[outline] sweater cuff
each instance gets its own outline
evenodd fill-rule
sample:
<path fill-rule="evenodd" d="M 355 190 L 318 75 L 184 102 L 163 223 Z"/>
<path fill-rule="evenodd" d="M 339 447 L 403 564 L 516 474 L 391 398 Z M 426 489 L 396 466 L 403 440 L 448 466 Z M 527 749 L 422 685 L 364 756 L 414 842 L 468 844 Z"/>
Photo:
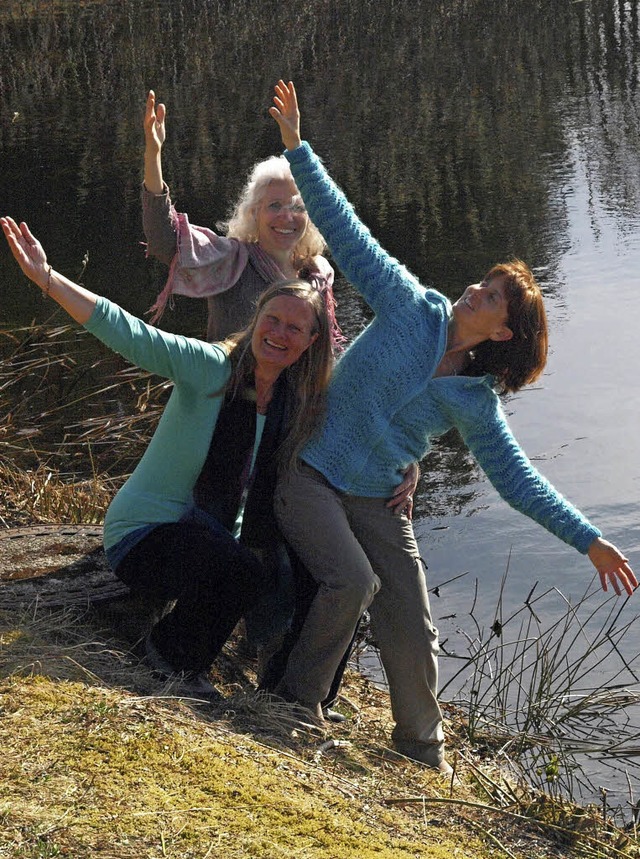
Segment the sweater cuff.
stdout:
<path fill-rule="evenodd" d="M 291 164 L 303 162 L 307 160 L 314 154 L 310 144 L 306 141 L 302 141 L 299 147 L 293 150 L 285 150 L 284 155 Z"/>
<path fill-rule="evenodd" d="M 595 539 L 602 536 L 602 532 L 596 527 L 589 523 L 588 527 L 578 538 L 575 544 L 575 547 L 581 554 L 586 555 L 591 544 Z"/>
<path fill-rule="evenodd" d="M 166 183 L 163 182 L 163 191 L 159 194 L 154 194 L 148 190 L 143 182 L 141 187 L 142 189 L 142 196 L 144 204 L 150 204 L 156 200 L 164 201 L 169 195 L 169 189 Z"/>

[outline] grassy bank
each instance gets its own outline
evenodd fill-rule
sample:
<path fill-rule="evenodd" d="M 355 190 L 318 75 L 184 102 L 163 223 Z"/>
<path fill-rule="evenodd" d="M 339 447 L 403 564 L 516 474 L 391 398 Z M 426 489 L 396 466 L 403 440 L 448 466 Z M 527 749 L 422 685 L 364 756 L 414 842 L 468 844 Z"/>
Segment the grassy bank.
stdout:
<path fill-rule="evenodd" d="M 490 744 L 483 743 L 483 758 L 468 744 L 466 726 L 458 711 L 447 710 L 446 730 L 456 775 L 452 781 L 387 750 L 390 719 L 387 696 L 356 673 L 349 673 L 339 707 L 350 717 L 346 723 L 322 731 L 299 724 L 287 705 L 253 692 L 254 666 L 233 641 L 217 662 L 213 678 L 226 697 L 220 706 L 180 698 L 180 689 L 160 684 L 112 627 L 107 616 L 73 611 L 50 613 L 31 610 L 19 617 L 0 615 L 0 739 L 4 753 L 0 759 L 0 857 L 137 857 L 314 857 L 330 859 L 345 857 L 468 857 L 637 856 L 639 846 L 632 833 L 616 830 L 598 812 L 551 800 L 505 780 L 492 763 Z"/>

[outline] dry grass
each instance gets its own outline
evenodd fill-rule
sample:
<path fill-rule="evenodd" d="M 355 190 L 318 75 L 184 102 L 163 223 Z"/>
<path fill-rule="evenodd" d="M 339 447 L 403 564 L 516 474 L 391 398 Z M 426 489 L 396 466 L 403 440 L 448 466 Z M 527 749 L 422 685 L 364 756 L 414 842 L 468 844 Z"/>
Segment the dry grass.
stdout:
<path fill-rule="evenodd" d="M 166 401 L 171 385 L 131 366 L 118 356 L 104 351 L 87 332 L 72 325 L 53 325 L 50 320 L 40 325 L 0 331 L 0 439 L 2 443 L 1 464 L 28 471 L 49 469 L 67 481 L 92 479 L 99 475 L 120 478 L 130 472 L 145 450 Z"/>
<path fill-rule="evenodd" d="M 220 707 L 179 697 L 179 689 L 158 682 L 115 631 L 105 626 L 105 615 L 30 611 L 17 618 L 0 615 L 0 739 L 3 751 L 0 767 L 0 856 L 23 857 L 219 857 L 363 857 L 466 857 L 638 856 L 627 834 L 603 825 L 599 817 L 569 805 L 553 804 L 507 782 L 489 759 L 481 761 L 464 742 L 466 727 L 455 710 L 448 713 L 447 732 L 458 775 L 454 782 L 414 763 L 390 754 L 386 746 L 390 723 L 387 696 L 355 673 L 349 675 L 340 707 L 351 716 L 346 723 L 321 731 L 301 728 L 289 706 L 253 691 L 254 663 L 242 657 L 236 641 L 218 659 L 212 678 L 227 698 Z"/>
<path fill-rule="evenodd" d="M 106 477 L 100 478 L 96 476 L 88 479 L 65 479 L 56 471 L 41 465 L 29 470 L 24 470 L 8 463 L 0 463 L 0 484 L 5 505 L 0 514 L 0 520 L 5 527 L 14 527 L 19 524 L 44 523 L 97 524 L 102 522 L 107 508 L 120 481 Z"/>

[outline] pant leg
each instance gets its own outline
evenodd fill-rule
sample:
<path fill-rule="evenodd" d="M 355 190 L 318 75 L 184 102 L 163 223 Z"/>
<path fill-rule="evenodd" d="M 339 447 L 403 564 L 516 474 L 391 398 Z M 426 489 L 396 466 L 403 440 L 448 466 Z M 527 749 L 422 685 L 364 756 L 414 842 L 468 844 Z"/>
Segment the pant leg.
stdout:
<path fill-rule="evenodd" d="M 135 591 L 148 590 L 165 600 L 175 600 L 174 608 L 153 628 L 153 642 L 168 662 L 177 670 L 199 671 L 208 669 L 242 615 L 251 608 L 270 586 L 270 579 L 255 556 L 222 528 L 218 531 L 192 521 L 184 521 L 158 526 L 128 553 L 116 570 L 117 575 Z"/>
<path fill-rule="evenodd" d="M 299 637 L 314 599 L 318 590 L 318 586 L 294 552 L 290 549 L 291 568 L 294 580 L 295 598 L 295 609 L 290 626 L 279 649 L 269 659 L 260 682 L 260 689 L 273 692 L 282 681 L 289 656 Z M 322 708 L 329 708 L 335 704 L 346 668 L 355 642 L 359 626 L 358 622 L 351 640 L 339 664 L 326 697 L 322 702 Z"/>
<path fill-rule="evenodd" d="M 284 542 L 280 542 L 259 555 L 264 566 L 273 572 L 274 586 L 245 616 L 247 640 L 250 646 L 257 648 L 268 645 L 275 639 L 281 641 L 291 627 L 296 604 L 295 578 L 291 560 Z"/>
<path fill-rule="evenodd" d="M 362 548 L 352 533 L 343 504 L 343 498 L 315 469 L 302 465 L 299 470 L 290 472 L 281 479 L 275 497 L 275 510 L 282 532 L 316 583 L 317 591 L 311 603 L 298 638 L 290 653 L 282 682 L 290 694 L 299 700 L 314 704 L 322 702 L 327 696 L 341 661 L 349 646 L 360 617 L 371 601 L 379 586 L 379 581 Z"/>
<path fill-rule="evenodd" d="M 290 627 L 284 637 L 282 644 L 269 660 L 260 682 L 260 690 L 272 692 L 282 683 L 289 657 L 293 648 L 298 640 L 314 598 L 317 594 L 318 586 L 294 552 L 290 549 L 291 566 L 294 583 L 294 610 Z"/>
<path fill-rule="evenodd" d="M 354 534 L 365 550 L 373 568 L 381 582 L 381 587 L 369 609 L 372 631 L 379 647 L 381 659 L 388 680 L 393 716 L 396 724 L 392 735 L 395 747 L 402 753 L 431 765 L 437 765 L 444 757 L 444 743 L 441 711 L 437 699 L 438 671 L 438 632 L 432 621 L 425 573 L 411 523 L 404 515 L 393 515 L 383 499 L 350 497 L 345 503 Z"/>

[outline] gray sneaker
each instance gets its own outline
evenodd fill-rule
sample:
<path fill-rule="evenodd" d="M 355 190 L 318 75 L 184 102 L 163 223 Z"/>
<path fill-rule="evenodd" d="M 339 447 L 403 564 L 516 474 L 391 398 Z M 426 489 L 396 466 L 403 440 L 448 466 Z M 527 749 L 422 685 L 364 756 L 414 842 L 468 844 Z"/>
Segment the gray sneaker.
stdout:
<path fill-rule="evenodd" d="M 179 684 L 180 691 L 186 697 L 202 698 L 214 703 L 224 700 L 223 696 L 209 680 L 204 672 L 177 670 L 165 659 L 153 642 L 150 633 L 146 636 L 144 643 L 145 660 L 159 678 L 166 681 L 173 681 Z"/>
<path fill-rule="evenodd" d="M 323 707 L 322 711 L 324 719 L 333 723 L 342 723 L 347 721 L 347 716 L 331 708 L 327 707 Z"/>
<path fill-rule="evenodd" d="M 181 690 L 186 697 L 200 698 L 205 699 L 211 703 L 216 703 L 224 701 L 224 697 L 210 681 L 205 672 L 182 672 L 181 686 Z"/>

